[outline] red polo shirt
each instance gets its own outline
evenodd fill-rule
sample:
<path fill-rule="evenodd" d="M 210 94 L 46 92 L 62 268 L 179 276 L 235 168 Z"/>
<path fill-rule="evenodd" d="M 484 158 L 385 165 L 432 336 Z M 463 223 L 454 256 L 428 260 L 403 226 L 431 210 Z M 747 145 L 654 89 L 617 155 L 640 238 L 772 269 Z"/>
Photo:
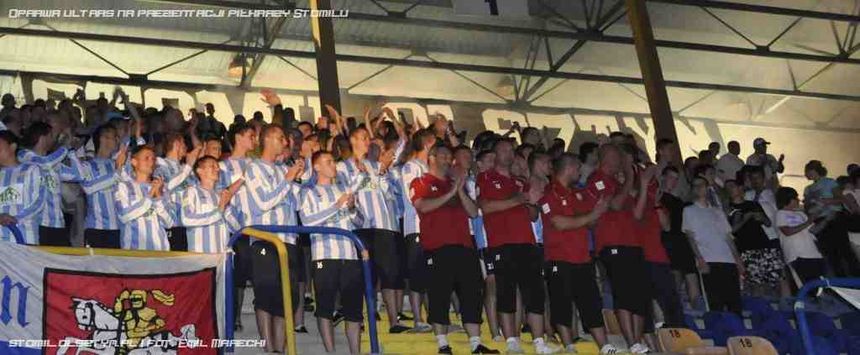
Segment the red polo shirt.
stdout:
<path fill-rule="evenodd" d="M 458 197 L 454 196 L 444 205 L 432 211 L 424 213 L 418 211 L 421 232 L 419 242 L 424 251 L 431 251 L 447 245 L 461 245 L 471 248 L 473 244 L 469 227 L 469 216 Z M 414 202 L 422 198 L 435 198 L 445 195 L 454 187 L 452 181 L 440 179 L 431 174 L 427 173 L 411 182 L 410 186 L 412 193 L 411 201 Z"/>
<path fill-rule="evenodd" d="M 662 227 L 659 220 L 658 212 L 655 207 L 656 194 L 659 187 L 656 181 L 652 181 L 647 190 L 647 198 L 643 214 L 643 218 L 638 227 L 640 238 L 639 237 L 643 250 L 645 260 L 650 262 L 667 264 L 670 262 L 664 246 L 662 242 Z"/>
<path fill-rule="evenodd" d="M 547 187 L 544 195 L 539 203 L 543 227 L 545 260 L 550 261 L 560 261 L 578 264 L 587 263 L 591 261 L 589 253 L 588 228 L 584 227 L 566 230 L 559 230 L 553 227 L 551 220 L 554 216 L 575 216 L 589 213 L 595 202 L 591 201 L 589 195 L 582 190 L 572 190 L 553 180 Z"/>
<path fill-rule="evenodd" d="M 507 244 L 535 244 L 528 208 L 522 204 L 509 209 L 490 213 L 484 213 L 484 223 L 489 247 L 496 247 Z M 480 199 L 489 200 L 503 200 L 511 198 L 517 192 L 525 193 L 528 189 L 528 185 L 519 179 L 502 175 L 493 168 L 477 176 L 478 195 Z"/>
<path fill-rule="evenodd" d="M 628 195 L 625 199 L 624 208 L 617 211 L 611 209 L 604 213 L 599 220 L 595 228 L 595 251 L 600 252 L 605 246 L 626 246 L 639 247 L 640 245 L 635 233 L 634 218 L 632 211 L 634 201 Z M 602 197 L 608 202 L 614 196 L 620 191 L 623 187 L 614 176 L 607 175 L 598 169 L 589 178 L 585 191 L 595 203 Z"/>

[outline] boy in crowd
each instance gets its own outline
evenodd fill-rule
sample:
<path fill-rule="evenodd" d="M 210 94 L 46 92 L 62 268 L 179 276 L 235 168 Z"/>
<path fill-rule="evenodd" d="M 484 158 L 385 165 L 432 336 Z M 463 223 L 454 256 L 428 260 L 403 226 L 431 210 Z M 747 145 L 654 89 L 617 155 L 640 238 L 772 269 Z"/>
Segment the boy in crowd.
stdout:
<path fill-rule="evenodd" d="M 360 350 L 360 341 L 363 306 L 362 308 L 364 286 L 361 262 L 352 241 L 345 236 L 335 235 L 311 234 L 311 253 L 313 268 L 313 281 L 317 305 L 315 314 L 323 343 L 327 352 L 335 352 L 333 319 L 338 294 L 341 307 L 341 311 L 346 321 L 346 333 L 351 354 L 358 354 Z M 303 189 L 301 195 L 300 217 L 304 226 L 319 226 L 353 230 L 356 225 L 361 225 L 362 219 L 355 205 L 355 195 L 347 191 L 346 187 L 335 180 L 337 174 L 335 161 L 331 153 L 324 151 L 313 153 L 312 164 L 317 181 L 315 185 Z"/>

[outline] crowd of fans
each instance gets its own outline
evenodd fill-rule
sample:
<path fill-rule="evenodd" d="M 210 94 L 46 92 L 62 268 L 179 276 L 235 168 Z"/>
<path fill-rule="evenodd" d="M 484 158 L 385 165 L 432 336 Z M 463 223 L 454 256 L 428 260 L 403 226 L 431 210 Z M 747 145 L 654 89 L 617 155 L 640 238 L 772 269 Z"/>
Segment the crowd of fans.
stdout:
<path fill-rule="evenodd" d="M 364 241 L 374 266 L 373 280 L 382 293 L 391 332 L 434 332 L 441 353 L 452 353 L 446 334 L 456 329 L 448 318 L 453 301 L 473 353 L 499 353 L 480 343 L 480 324 L 486 319 L 493 339 L 504 343 L 508 352 L 522 352 L 520 333 L 529 331 L 537 353 L 556 353 L 555 341 L 570 351 L 579 338 L 578 325 L 593 336 L 604 355 L 619 351 L 607 341 L 602 313 L 604 296 L 609 294 L 625 340 L 633 354 L 654 351 L 655 301 L 664 326 L 683 326 L 683 308 L 741 312 L 741 293 L 785 298 L 796 285 L 825 275 L 860 276 L 860 170 L 855 163 L 834 180 L 820 161 L 812 160 L 804 168 L 810 184 L 802 193 L 778 184 L 784 161 L 768 153 L 769 142 L 759 137 L 752 142 L 753 153 L 742 160 L 740 142 L 730 141 L 725 155 L 716 141 L 696 155 L 677 162 L 675 141 L 658 139 L 653 160 L 630 133 L 615 132 L 578 146 L 578 154 L 567 152 L 566 141 L 546 138 L 537 128 L 513 126 L 507 133 L 479 132 L 467 146 L 465 132 L 456 132 L 453 123 L 437 113 L 426 128 L 385 108 L 366 108 L 362 118 L 344 117 L 330 105 L 316 123 L 298 121 L 271 90 L 261 92 L 272 111 L 272 123 L 256 111 L 250 121 L 238 114 L 228 128 L 216 118 L 213 104 L 186 114 L 168 105 L 159 110 L 134 104 L 118 89 L 110 102 L 104 97 L 88 101 L 81 90 L 72 99 L 40 100 L 18 107 L 12 94 L 3 95 L 0 113 L 0 224 L 18 226 L 27 244 L 224 253 L 230 234 L 253 225 L 298 225 L 335 227 L 353 231 Z M 350 353 L 359 352 L 363 308 L 361 256 L 346 236 L 277 234 L 289 253 L 296 331 L 305 333 L 304 308 L 314 308 L 325 349 L 334 351 L 334 326 L 344 320 Z M 283 351 L 284 309 L 275 247 L 266 241 L 244 238 L 236 246 L 237 308 L 246 284 L 253 284 L 258 328 L 268 351 Z M 404 291 L 409 297 L 412 318 L 403 313 Z M 15 241 L 5 227 L 0 233 L 3 241 Z M 125 110 L 114 107 L 120 99 Z"/>

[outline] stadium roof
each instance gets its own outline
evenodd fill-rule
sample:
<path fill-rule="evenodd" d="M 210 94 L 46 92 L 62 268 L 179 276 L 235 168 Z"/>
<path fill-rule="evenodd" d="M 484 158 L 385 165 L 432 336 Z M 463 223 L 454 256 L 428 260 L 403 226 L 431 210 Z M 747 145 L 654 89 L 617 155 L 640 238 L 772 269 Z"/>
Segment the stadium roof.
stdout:
<path fill-rule="evenodd" d="M 451 0 L 348 1 L 332 0 L 334 9 L 349 9 L 349 18 L 334 19 L 340 86 L 351 94 L 450 100 L 561 109 L 576 108 L 648 114 L 648 107 L 622 0 L 563 1 L 559 0 L 529 0 L 529 16 L 505 18 L 457 14 Z M 860 131 L 860 53 L 860 39 L 856 39 L 860 2 L 838 0 L 726 1 L 688 0 L 651 0 L 648 7 L 673 110 L 684 116 L 711 118 L 720 121 L 822 129 Z M 0 28 L 0 68 L 9 74 L 15 71 L 84 75 L 166 83 L 193 83 L 239 86 L 243 80 L 229 76 L 226 69 L 240 50 L 254 55 L 261 64 L 246 81 L 247 87 L 267 87 L 307 91 L 317 90 L 310 25 L 307 19 L 193 18 L 51 18 L 35 20 L 2 17 Z M 0 6 L 3 15 L 11 9 L 162 9 L 241 8 L 274 9 L 288 7 L 308 8 L 307 2 L 216 0 L 171 1 L 95 0 L 48 1 L 6 0 Z"/>

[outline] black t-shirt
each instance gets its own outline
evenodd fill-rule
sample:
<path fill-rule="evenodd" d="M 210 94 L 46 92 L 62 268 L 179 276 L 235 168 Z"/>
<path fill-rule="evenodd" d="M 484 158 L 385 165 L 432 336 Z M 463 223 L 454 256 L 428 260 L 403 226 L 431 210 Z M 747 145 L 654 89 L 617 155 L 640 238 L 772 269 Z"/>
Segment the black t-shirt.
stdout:
<path fill-rule="evenodd" d="M 752 218 L 743 224 L 741 228 L 734 233 L 736 246 L 740 252 L 751 250 L 757 250 L 771 247 L 770 241 L 762 227 L 762 223 Z M 729 206 L 729 211 L 728 215 L 729 221 L 732 226 L 743 220 L 745 215 L 753 213 L 765 213 L 758 202 L 750 201 L 745 201 L 740 203 L 731 203 Z"/>
<path fill-rule="evenodd" d="M 666 234 L 673 236 L 683 235 L 682 227 L 683 217 L 683 211 L 686 205 L 686 203 L 672 194 L 663 192 L 661 199 L 661 205 L 668 211 L 670 223 L 670 230 Z"/>

